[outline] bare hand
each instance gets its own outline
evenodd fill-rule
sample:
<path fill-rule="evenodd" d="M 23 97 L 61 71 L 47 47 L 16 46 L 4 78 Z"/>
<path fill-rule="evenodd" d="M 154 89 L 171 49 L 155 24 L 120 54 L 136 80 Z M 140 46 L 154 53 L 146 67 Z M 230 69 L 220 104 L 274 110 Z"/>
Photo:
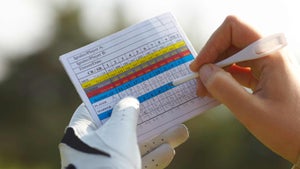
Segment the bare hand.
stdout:
<path fill-rule="evenodd" d="M 245 126 L 254 135 L 264 144 L 272 150 L 293 163 L 295 163 L 299 155 L 300 145 L 300 81 L 299 76 L 285 49 L 264 58 L 238 63 L 226 69 L 226 71 L 211 64 L 228 57 L 262 37 L 254 29 L 233 16 L 228 16 L 224 22 L 214 33 L 203 48 L 195 60 L 190 66 L 191 70 L 200 73 L 200 79 L 198 79 L 198 85 L 197 94 L 200 96 L 210 96 L 215 98 L 226 105 Z M 249 93 L 243 86 L 252 89 L 253 93 Z"/>

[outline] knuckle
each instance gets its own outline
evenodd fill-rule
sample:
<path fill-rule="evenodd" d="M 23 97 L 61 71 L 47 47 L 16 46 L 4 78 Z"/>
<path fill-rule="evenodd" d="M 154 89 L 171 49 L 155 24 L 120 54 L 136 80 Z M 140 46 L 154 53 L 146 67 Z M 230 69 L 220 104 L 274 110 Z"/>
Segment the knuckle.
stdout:
<path fill-rule="evenodd" d="M 231 23 L 235 23 L 239 22 L 239 18 L 237 16 L 233 15 L 230 15 L 226 17 L 225 22 Z"/>

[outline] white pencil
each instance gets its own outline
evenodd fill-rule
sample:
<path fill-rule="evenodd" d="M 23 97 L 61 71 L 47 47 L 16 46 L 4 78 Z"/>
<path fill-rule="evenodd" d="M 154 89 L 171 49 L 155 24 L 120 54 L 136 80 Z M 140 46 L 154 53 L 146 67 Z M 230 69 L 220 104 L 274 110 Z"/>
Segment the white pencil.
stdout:
<path fill-rule="evenodd" d="M 285 37 L 283 33 L 278 33 L 258 40 L 254 42 L 242 50 L 230 57 L 215 64 L 218 65 L 216 66 L 222 67 L 230 65 L 234 63 L 251 60 L 259 58 L 270 55 L 270 54 L 275 52 L 287 45 L 287 43 Z M 178 78 L 171 83 L 175 86 L 177 86 L 188 81 L 196 78 L 199 77 L 199 73 L 194 73 Z"/>

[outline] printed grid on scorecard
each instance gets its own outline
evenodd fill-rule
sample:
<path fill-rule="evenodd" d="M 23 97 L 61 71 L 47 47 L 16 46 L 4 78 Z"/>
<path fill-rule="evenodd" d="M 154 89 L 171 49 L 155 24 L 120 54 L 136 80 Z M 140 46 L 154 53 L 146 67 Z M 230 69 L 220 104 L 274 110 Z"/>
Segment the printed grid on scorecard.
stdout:
<path fill-rule="evenodd" d="M 141 104 L 141 111 L 139 115 L 138 126 L 138 136 L 140 141 L 151 138 L 172 126 L 181 123 L 218 104 L 216 101 L 207 98 L 201 99 L 196 96 L 196 84 L 195 80 L 190 81 L 176 87 L 172 85 L 172 81 L 177 78 L 181 77 L 190 73 L 189 64 L 194 58 L 195 52 L 173 15 L 169 12 L 134 25 L 123 30 L 78 49 L 61 56 L 60 59 L 79 94 L 90 112 L 94 121 L 100 126 L 110 117 L 114 105 L 121 99 L 127 96 L 132 96 L 137 98 Z"/>

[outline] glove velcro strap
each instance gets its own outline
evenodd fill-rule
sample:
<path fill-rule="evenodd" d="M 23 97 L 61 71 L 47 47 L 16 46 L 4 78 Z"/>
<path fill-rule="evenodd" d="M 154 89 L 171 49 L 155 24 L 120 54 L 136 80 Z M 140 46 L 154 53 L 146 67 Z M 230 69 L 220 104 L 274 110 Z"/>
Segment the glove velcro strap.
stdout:
<path fill-rule="evenodd" d="M 86 144 L 82 141 L 76 136 L 74 131 L 73 128 L 69 127 L 70 128 L 67 128 L 64 136 L 62 140 L 61 139 L 61 143 L 64 143 L 73 148 L 79 151 L 91 154 L 95 154 L 102 155 L 109 157 L 111 155 L 103 151 L 93 148 Z"/>

